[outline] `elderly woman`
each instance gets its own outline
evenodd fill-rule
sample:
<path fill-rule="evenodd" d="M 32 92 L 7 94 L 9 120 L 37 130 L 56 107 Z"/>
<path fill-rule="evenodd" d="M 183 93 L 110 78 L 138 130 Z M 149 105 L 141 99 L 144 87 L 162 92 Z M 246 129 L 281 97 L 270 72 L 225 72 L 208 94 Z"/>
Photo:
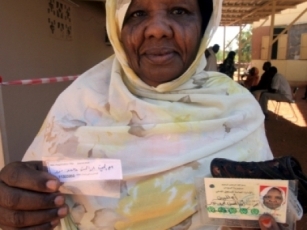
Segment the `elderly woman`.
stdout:
<path fill-rule="evenodd" d="M 260 194 L 261 196 L 262 201 L 261 203 L 267 210 L 268 214 L 269 213 L 268 211 L 271 211 L 280 209 L 280 207 L 286 203 L 286 196 L 285 191 L 280 188 L 276 187 L 266 187 L 266 188 L 262 190 Z"/>
<path fill-rule="evenodd" d="M 244 161 L 252 160 L 256 161 L 272 159 L 272 155 L 265 136 L 263 126 L 263 115 L 259 106 L 248 91 L 221 73 L 207 72 L 203 71 L 206 64 L 204 52 L 210 38 L 218 25 L 221 11 L 221 0 L 107 0 L 106 5 L 108 34 L 116 54 L 92 68 L 81 76 L 61 94 L 52 108 L 42 128 L 27 152 L 22 163 L 13 163 L 5 167 L 0 173 L 0 226 L 4 229 L 20 228 L 49 229 L 59 225 L 64 229 L 151 229 L 155 230 L 172 229 L 217 229 L 217 227 L 204 227 L 200 222 L 194 182 L 196 177 L 210 177 L 209 164 L 214 157 L 223 157 Z M 103 158 L 118 159 L 122 161 L 123 177 L 121 183 L 120 198 L 110 198 L 101 196 L 71 195 L 65 196 L 58 191 L 60 184 L 57 178 L 43 171 L 41 160 L 52 158 L 72 159 Z"/>

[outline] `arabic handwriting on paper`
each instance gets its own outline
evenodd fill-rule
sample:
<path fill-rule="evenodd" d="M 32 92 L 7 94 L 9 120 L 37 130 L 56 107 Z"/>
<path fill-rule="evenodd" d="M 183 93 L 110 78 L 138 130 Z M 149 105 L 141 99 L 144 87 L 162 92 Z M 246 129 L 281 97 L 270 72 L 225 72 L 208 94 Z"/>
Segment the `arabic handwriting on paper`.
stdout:
<path fill-rule="evenodd" d="M 101 172 L 104 171 L 109 171 L 114 169 L 115 168 L 111 165 L 112 166 L 107 166 L 105 163 L 103 166 L 99 165 L 98 168 Z"/>
<path fill-rule="evenodd" d="M 70 168 L 72 169 L 68 169 L 67 172 L 76 172 L 80 171 L 76 168 Z"/>
<path fill-rule="evenodd" d="M 92 166 L 83 166 L 79 168 L 80 169 L 74 167 L 74 165 L 72 165 L 70 166 L 72 167 L 67 169 L 67 165 L 65 163 L 65 169 L 61 169 L 53 171 L 54 174 L 60 174 L 64 172 L 68 173 L 71 172 L 103 172 L 115 170 L 115 169 L 113 165 L 107 165 L 107 164 L 96 166 L 98 167 Z"/>
<path fill-rule="evenodd" d="M 73 160 L 69 162 L 65 161 L 53 162 L 47 162 L 48 171 L 59 178 L 61 182 L 75 181 L 98 180 L 117 180 L 122 179 L 122 171 L 121 164 L 120 160 L 108 159 L 94 159 L 92 160 Z"/>

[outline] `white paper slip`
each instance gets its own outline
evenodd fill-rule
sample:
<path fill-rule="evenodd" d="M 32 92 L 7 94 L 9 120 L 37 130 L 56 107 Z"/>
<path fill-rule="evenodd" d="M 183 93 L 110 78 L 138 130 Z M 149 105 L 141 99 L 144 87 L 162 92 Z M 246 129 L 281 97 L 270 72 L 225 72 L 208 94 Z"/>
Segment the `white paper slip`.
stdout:
<path fill-rule="evenodd" d="M 83 160 L 47 161 L 46 160 L 46 165 L 49 173 L 57 177 L 62 182 L 86 181 L 109 180 L 122 180 L 123 177 L 122 172 L 122 168 L 121 161 L 116 159 L 85 159 Z"/>
<path fill-rule="evenodd" d="M 288 200 L 289 188 L 289 181 L 281 180 L 242 179 L 215 178 L 204 178 L 205 185 L 206 203 L 205 205 L 207 209 L 209 218 L 218 218 L 244 220 L 258 220 L 259 216 L 265 213 L 268 213 L 275 217 L 276 221 L 282 223 L 286 222 Z"/>

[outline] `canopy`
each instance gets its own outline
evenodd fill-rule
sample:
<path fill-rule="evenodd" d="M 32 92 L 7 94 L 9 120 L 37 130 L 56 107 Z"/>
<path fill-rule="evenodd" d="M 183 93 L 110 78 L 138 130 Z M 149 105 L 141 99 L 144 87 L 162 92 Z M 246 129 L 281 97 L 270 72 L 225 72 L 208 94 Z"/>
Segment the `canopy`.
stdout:
<path fill-rule="evenodd" d="M 272 14 L 274 7 L 274 1 L 276 2 L 275 9 L 275 13 L 278 13 L 283 10 L 291 8 L 295 8 L 300 3 L 306 2 L 306 0 L 224 0 L 223 5 L 223 10 L 222 17 L 221 26 L 235 26 L 247 24 L 251 24 L 256 21 L 267 18 Z"/>

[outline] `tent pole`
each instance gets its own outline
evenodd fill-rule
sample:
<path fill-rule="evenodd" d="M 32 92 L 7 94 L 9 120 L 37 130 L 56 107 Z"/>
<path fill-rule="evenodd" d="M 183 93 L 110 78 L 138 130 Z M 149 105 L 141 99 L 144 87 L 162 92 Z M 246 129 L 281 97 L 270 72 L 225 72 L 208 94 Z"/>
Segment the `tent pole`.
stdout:
<path fill-rule="evenodd" d="M 241 70 L 241 50 L 242 46 L 241 48 L 242 42 L 242 23 L 240 22 L 239 40 L 238 55 L 237 53 L 238 57 L 238 64 L 237 73 L 238 81 L 240 80 Z"/>
<path fill-rule="evenodd" d="M 272 2 L 272 13 L 271 18 L 270 35 L 269 40 L 268 55 L 267 60 L 270 61 L 271 61 L 272 55 L 272 48 L 273 44 L 274 30 L 275 20 L 276 4 L 276 0 L 271 0 Z"/>
<path fill-rule="evenodd" d="M 223 45 L 223 61 L 225 59 L 226 55 L 226 26 L 224 26 L 224 35 L 223 40 L 224 38 Z"/>

